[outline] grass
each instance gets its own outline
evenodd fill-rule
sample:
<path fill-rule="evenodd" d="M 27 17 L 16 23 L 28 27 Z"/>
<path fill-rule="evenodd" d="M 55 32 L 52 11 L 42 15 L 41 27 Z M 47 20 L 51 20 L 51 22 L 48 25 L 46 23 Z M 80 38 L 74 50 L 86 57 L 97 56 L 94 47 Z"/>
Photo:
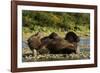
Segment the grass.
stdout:
<path fill-rule="evenodd" d="M 31 30 L 27 27 L 23 27 L 23 28 L 22 32 L 23 30 L 22 36 L 23 34 L 23 39 L 26 40 L 32 35 L 35 34 L 40 31 L 44 33 L 44 36 L 48 36 L 51 32 L 56 32 L 59 36 L 64 37 L 65 35 L 68 31 L 72 31 L 76 33 L 78 36 L 83 37 L 89 37 L 90 36 L 89 33 L 90 31 L 85 27 L 80 26 L 78 27 L 82 30 L 71 30 L 71 29 L 67 31 L 65 31 L 59 28 L 49 27 L 43 27 L 35 25 L 34 27 L 35 28 Z"/>

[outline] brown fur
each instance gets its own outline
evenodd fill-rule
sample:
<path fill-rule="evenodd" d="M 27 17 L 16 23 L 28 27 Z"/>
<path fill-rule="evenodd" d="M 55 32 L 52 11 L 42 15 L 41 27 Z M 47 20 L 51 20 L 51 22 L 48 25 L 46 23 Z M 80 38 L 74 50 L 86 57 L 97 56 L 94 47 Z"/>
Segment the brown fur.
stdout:
<path fill-rule="evenodd" d="M 48 36 L 41 39 L 43 45 L 45 45 L 45 47 L 49 50 L 51 54 L 65 54 L 76 53 L 75 48 L 76 45 L 65 40 L 59 36 L 58 35 L 58 34 L 54 32 L 52 33 Z"/>

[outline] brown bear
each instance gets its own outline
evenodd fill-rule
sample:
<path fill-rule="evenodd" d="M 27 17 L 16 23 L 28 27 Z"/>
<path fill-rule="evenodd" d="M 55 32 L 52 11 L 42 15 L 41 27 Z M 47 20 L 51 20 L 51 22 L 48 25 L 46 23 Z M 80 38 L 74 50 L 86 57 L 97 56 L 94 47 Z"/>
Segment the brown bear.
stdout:
<path fill-rule="evenodd" d="M 71 31 L 72 32 L 68 32 L 65 36 L 65 40 L 71 43 L 75 46 L 74 48 L 77 54 L 81 53 L 80 52 L 79 45 L 78 43 L 80 40 L 79 36 L 75 35 L 77 34 L 75 33 Z"/>
<path fill-rule="evenodd" d="M 37 55 L 38 54 L 37 51 L 40 47 L 41 43 L 40 39 L 41 39 L 42 34 L 43 33 L 39 32 L 35 34 L 28 38 L 30 39 L 27 40 L 29 48 L 31 49 L 34 55 Z"/>
<path fill-rule="evenodd" d="M 54 32 L 52 33 L 48 36 L 41 39 L 42 45 L 46 45 L 44 46 L 49 50 L 50 54 L 65 54 L 76 53 L 75 48 L 74 50 L 75 45 L 74 44 L 67 41 L 59 36 L 57 33 Z"/>
<path fill-rule="evenodd" d="M 43 46 L 40 39 L 43 37 L 43 33 L 41 32 L 37 32 L 39 33 L 34 34 L 28 38 L 30 39 L 26 40 L 28 41 L 28 45 L 31 50 L 32 51 L 34 56 L 37 56 L 39 54 L 47 54 L 48 52 L 49 51 L 45 48 L 44 44 Z"/>

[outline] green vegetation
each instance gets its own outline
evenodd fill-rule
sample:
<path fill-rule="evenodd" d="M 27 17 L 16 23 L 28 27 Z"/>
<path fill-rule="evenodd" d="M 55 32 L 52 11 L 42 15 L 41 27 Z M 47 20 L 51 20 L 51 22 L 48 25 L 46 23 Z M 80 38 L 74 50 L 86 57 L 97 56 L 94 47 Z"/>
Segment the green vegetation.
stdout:
<path fill-rule="evenodd" d="M 65 33 L 69 31 L 73 31 L 75 32 L 80 36 L 89 36 L 90 24 L 90 14 L 88 13 L 73 13 L 69 12 L 71 13 L 65 12 L 52 12 L 48 11 L 50 12 L 44 11 L 35 11 L 23 10 L 22 13 L 22 18 L 23 22 L 22 20 L 23 26 L 23 35 L 24 37 L 22 38 L 27 38 L 32 34 L 37 33 L 35 32 L 41 31 L 45 33 L 45 35 L 47 35 L 51 33 L 51 32 L 55 32 L 59 34 L 63 37 Z"/>

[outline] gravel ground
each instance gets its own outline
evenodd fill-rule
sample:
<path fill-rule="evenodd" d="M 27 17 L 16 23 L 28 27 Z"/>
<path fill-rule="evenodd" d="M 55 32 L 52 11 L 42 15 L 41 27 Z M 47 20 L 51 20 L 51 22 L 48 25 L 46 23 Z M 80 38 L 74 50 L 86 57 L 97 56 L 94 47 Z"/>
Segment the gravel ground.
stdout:
<path fill-rule="evenodd" d="M 90 54 L 88 50 L 83 50 L 79 53 L 81 54 L 50 54 L 38 55 L 34 57 L 32 54 L 32 53 L 23 54 L 23 62 L 30 62 L 43 61 L 52 61 L 65 60 L 77 60 L 86 59 L 90 59 Z"/>

